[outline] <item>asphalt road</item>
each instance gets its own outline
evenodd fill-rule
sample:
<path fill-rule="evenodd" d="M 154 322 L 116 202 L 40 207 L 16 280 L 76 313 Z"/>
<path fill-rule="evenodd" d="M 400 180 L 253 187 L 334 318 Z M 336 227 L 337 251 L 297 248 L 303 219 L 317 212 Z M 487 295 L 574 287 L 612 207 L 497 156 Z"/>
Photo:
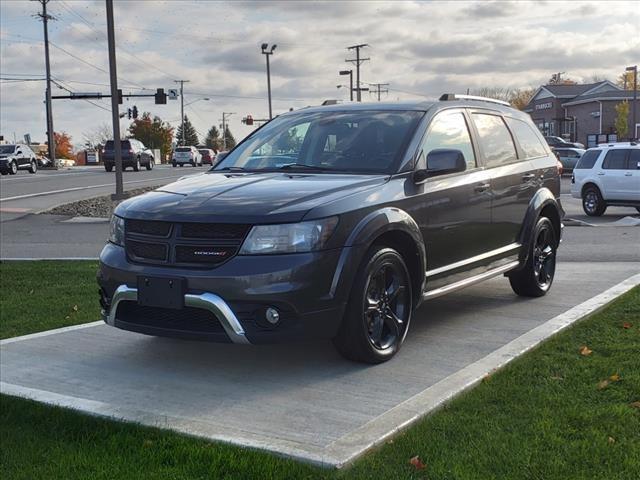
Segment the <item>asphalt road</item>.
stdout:
<path fill-rule="evenodd" d="M 30 213 L 37 213 L 62 204 L 93 197 L 107 195 L 115 192 L 115 172 L 107 173 L 103 167 L 73 167 L 68 169 L 53 171 L 40 170 L 35 176 L 25 171 L 19 171 L 16 176 L 0 176 L 0 210 L 2 222 Z M 148 186 L 158 186 L 170 183 L 183 176 L 206 171 L 210 166 L 176 168 L 166 165 L 157 165 L 150 172 L 145 169 L 138 172 L 127 170 L 123 173 L 124 189 L 128 190 Z"/>

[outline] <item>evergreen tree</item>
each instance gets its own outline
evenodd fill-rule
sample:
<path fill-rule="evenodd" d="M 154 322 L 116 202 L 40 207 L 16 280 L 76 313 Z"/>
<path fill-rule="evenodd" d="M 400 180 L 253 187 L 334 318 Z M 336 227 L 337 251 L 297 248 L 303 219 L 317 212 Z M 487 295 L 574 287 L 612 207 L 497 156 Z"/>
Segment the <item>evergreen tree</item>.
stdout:
<path fill-rule="evenodd" d="M 129 136 L 140 141 L 148 148 L 153 149 L 160 149 L 162 158 L 166 157 L 170 151 L 173 138 L 174 129 L 167 122 L 163 122 L 158 116 L 151 117 L 150 112 L 144 112 L 140 118 L 133 120 L 129 128 Z"/>
<path fill-rule="evenodd" d="M 226 150 L 231 150 L 236 145 L 236 141 L 233 135 L 230 131 L 228 124 L 227 123 L 225 130 L 225 136 Z"/>
<path fill-rule="evenodd" d="M 206 146 L 212 149 L 217 152 L 222 150 L 222 139 L 219 132 L 218 128 L 214 124 L 209 130 L 206 137 L 205 142 Z"/>
<path fill-rule="evenodd" d="M 186 115 L 184 117 L 184 145 L 189 146 L 198 146 L 199 142 L 196 130 L 195 129 Z M 182 124 L 178 127 L 176 135 L 176 139 L 179 145 L 183 145 L 182 138 L 183 138 L 182 131 Z"/>

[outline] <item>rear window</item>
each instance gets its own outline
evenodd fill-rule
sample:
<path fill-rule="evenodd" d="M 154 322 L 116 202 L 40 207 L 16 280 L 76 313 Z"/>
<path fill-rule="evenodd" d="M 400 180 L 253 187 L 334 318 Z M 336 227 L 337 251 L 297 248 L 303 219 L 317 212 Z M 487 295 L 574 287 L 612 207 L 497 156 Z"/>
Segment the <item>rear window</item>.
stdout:
<path fill-rule="evenodd" d="M 631 169 L 640 169 L 640 149 L 632 149 L 629 158 L 629 163 L 628 168 Z"/>
<path fill-rule="evenodd" d="M 512 131 L 517 139 L 526 158 L 544 156 L 548 153 L 538 136 L 531 127 L 530 125 L 523 121 L 511 118 L 507 118 L 507 122 Z"/>
<path fill-rule="evenodd" d="M 127 140 L 121 140 L 121 149 L 126 150 L 130 149 L 130 142 Z M 113 150 L 114 148 L 114 141 L 110 140 L 105 143 L 105 145 L 104 149 L 107 150 Z"/>
<path fill-rule="evenodd" d="M 496 115 L 473 113 L 473 117 L 479 136 L 479 143 L 488 167 L 493 167 L 514 162 L 517 158 L 515 147 L 510 133 L 501 117 Z"/>
<path fill-rule="evenodd" d="M 209 150 L 203 149 L 198 151 L 200 152 L 198 153 L 201 153 L 203 155 L 209 155 Z"/>
<path fill-rule="evenodd" d="M 603 164 L 602 169 L 618 170 L 622 170 L 626 169 L 626 161 L 629 150 L 625 149 L 615 149 L 609 151 L 606 155 Z"/>
<path fill-rule="evenodd" d="M 598 148 L 593 150 L 588 150 L 583 154 L 578 163 L 575 167 L 575 169 L 592 169 L 601 152 Z"/>
<path fill-rule="evenodd" d="M 174 151 L 179 152 L 190 152 L 191 150 L 191 148 L 189 147 L 179 147 Z"/>

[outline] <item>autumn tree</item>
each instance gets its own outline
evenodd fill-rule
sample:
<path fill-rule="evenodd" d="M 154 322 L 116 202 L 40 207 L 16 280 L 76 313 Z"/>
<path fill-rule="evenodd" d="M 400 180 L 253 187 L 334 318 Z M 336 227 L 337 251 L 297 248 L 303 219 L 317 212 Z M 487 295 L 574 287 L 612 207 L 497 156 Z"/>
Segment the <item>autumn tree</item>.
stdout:
<path fill-rule="evenodd" d="M 634 71 L 625 71 L 621 74 L 620 74 L 616 82 L 618 86 L 626 90 L 633 91 L 634 87 Z"/>
<path fill-rule="evenodd" d="M 236 141 L 227 124 L 225 128 L 224 142 L 226 146 L 226 150 L 230 150 L 235 147 L 236 143 Z"/>
<path fill-rule="evenodd" d="M 535 88 L 529 87 L 522 89 L 516 89 L 512 90 L 508 101 L 513 107 L 517 109 L 522 110 L 528 105 L 532 98 L 536 90 Z"/>
<path fill-rule="evenodd" d="M 73 154 L 73 149 L 71 141 L 71 137 L 68 133 L 64 132 L 54 132 L 55 151 L 55 155 L 57 159 L 68 159 L 72 158 Z"/>
<path fill-rule="evenodd" d="M 130 137 L 139 140 L 147 147 L 151 149 L 160 149 L 163 160 L 168 155 L 171 150 L 174 131 L 173 127 L 166 122 L 162 121 L 158 116 L 151 117 L 150 112 L 144 112 L 140 118 L 134 120 L 129 127 L 129 133 Z"/>
<path fill-rule="evenodd" d="M 178 127 L 176 135 L 177 142 L 182 145 L 190 146 L 191 145 L 195 146 L 199 144 L 197 133 L 195 129 L 186 114 L 184 117 L 184 142 L 181 140 L 183 139 L 182 124 Z"/>
<path fill-rule="evenodd" d="M 218 128 L 214 124 L 207 133 L 205 140 L 205 145 L 210 148 L 217 152 L 223 149 L 223 145 Z"/>
<path fill-rule="evenodd" d="M 629 104 L 625 99 L 625 101 L 618 103 L 615 107 L 617 114 L 615 122 L 615 126 L 619 140 L 623 138 L 626 138 L 629 133 L 628 123 L 629 111 Z"/>
<path fill-rule="evenodd" d="M 529 87 L 521 89 L 522 88 L 492 87 L 482 87 L 471 92 L 474 95 L 495 99 L 508 102 L 515 108 L 522 110 L 530 101 L 536 89 Z"/>

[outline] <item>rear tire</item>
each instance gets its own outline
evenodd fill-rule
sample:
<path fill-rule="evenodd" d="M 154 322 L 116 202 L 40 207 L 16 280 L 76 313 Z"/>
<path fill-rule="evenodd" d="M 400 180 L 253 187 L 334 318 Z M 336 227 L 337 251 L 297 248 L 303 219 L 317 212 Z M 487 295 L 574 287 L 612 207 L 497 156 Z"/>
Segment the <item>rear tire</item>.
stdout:
<path fill-rule="evenodd" d="M 29 172 L 29 173 L 34 174 L 37 172 L 37 164 L 35 160 L 32 160 L 30 165 Z"/>
<path fill-rule="evenodd" d="M 184 165 L 185 164 L 181 163 L 178 165 L 182 168 Z"/>
<path fill-rule="evenodd" d="M 139 158 L 138 160 L 137 158 L 135 162 L 133 165 L 133 170 L 136 172 L 140 171 L 140 167 L 141 167 Z"/>
<path fill-rule="evenodd" d="M 177 165 L 176 162 L 173 162 L 172 165 L 173 168 L 176 168 Z"/>
<path fill-rule="evenodd" d="M 105 164 L 104 167 L 106 172 L 112 172 L 113 168 L 113 165 L 111 165 Z"/>
<path fill-rule="evenodd" d="M 154 163 L 151 159 L 146 166 L 146 170 L 148 170 L 148 171 L 152 170 L 154 166 Z"/>
<path fill-rule="evenodd" d="M 337 335 L 333 340 L 334 345 L 343 356 L 351 360 L 373 364 L 382 363 L 392 358 L 399 350 L 407 333 L 411 318 L 413 306 L 412 300 L 411 279 L 403 258 L 398 252 L 390 248 L 379 245 L 371 248 L 363 261 L 353 284 L 343 320 Z"/>
<path fill-rule="evenodd" d="M 603 215 L 607 208 L 606 202 L 604 200 L 598 187 L 594 185 L 589 185 L 584 190 L 582 194 L 582 204 L 584 212 L 589 216 L 599 216 Z"/>
<path fill-rule="evenodd" d="M 548 217 L 540 217 L 534 229 L 530 242 L 527 261 L 524 268 L 509 275 L 509 279 L 512 289 L 517 295 L 529 297 L 540 297 L 545 295 L 549 290 L 552 284 L 555 273 L 556 259 L 556 252 L 558 244 L 555 231 L 551 222 Z"/>

